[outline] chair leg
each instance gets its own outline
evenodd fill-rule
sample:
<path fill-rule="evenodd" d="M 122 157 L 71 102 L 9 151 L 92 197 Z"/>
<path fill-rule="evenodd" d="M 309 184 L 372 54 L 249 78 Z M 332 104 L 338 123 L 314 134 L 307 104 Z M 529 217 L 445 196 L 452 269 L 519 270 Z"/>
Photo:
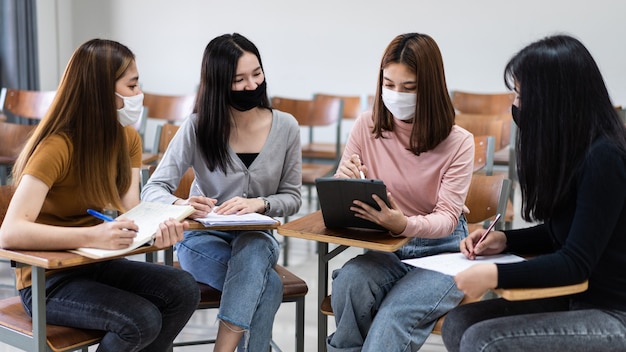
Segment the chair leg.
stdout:
<path fill-rule="evenodd" d="M 283 266 L 287 267 L 288 266 L 289 248 L 289 237 L 286 237 L 286 235 L 283 239 Z"/>
<path fill-rule="evenodd" d="M 305 326 L 304 328 L 305 322 L 305 297 L 303 296 L 296 300 L 296 337 L 295 335 L 296 341 L 296 352 L 304 352 L 304 334 Z"/>

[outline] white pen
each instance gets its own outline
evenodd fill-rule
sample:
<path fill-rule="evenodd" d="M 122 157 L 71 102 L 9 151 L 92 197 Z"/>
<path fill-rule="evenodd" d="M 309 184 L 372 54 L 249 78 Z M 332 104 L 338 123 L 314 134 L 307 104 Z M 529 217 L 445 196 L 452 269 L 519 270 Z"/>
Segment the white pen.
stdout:
<path fill-rule="evenodd" d="M 206 197 L 204 193 L 200 187 L 199 187 L 198 183 L 194 183 L 195 186 L 198 191 L 202 197 Z"/>
<path fill-rule="evenodd" d="M 358 161 L 358 165 L 360 177 L 361 179 L 365 179 L 365 176 L 362 170 L 361 171 L 361 166 L 362 164 L 359 156 L 357 155 L 356 154 Z"/>

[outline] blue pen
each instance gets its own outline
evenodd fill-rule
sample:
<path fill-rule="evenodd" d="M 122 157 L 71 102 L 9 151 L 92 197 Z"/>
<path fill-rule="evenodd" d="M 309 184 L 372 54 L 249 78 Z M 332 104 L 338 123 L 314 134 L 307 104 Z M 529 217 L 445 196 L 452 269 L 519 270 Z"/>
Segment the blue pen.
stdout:
<path fill-rule="evenodd" d="M 114 219 L 106 215 L 92 209 L 88 209 L 87 212 L 89 214 L 104 221 L 109 222 L 115 221 Z"/>

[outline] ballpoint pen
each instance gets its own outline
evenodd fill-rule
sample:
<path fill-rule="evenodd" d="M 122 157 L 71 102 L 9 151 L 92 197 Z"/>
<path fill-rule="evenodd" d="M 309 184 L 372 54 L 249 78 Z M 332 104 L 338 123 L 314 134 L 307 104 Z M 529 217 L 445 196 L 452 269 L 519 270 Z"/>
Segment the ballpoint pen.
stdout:
<path fill-rule="evenodd" d="M 365 179 L 365 176 L 362 170 L 361 171 L 361 166 L 362 164 L 359 156 L 357 155 L 358 160 L 358 164 L 357 166 L 359 170 L 359 174 L 361 179 Z"/>
<path fill-rule="evenodd" d="M 499 212 L 494 219 L 483 234 L 473 248 L 475 248 L 485 239 L 488 234 L 492 230 L 499 219 L 500 219 L 501 215 Z M 473 255 L 474 251 L 472 248 L 472 253 Z"/>
<path fill-rule="evenodd" d="M 112 218 L 95 210 L 91 209 L 88 209 L 87 212 L 89 214 L 104 221 L 109 222 L 115 221 L 116 220 Z"/>
<path fill-rule="evenodd" d="M 202 197 L 206 197 L 206 196 L 202 190 L 199 186 L 198 183 L 194 183 L 194 185 L 198 191 L 199 193 Z"/>

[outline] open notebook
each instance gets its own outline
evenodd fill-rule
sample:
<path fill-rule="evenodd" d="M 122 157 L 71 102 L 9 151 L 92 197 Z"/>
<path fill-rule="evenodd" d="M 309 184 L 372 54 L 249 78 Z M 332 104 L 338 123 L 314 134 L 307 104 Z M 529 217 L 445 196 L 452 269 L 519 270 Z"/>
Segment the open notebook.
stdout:
<path fill-rule="evenodd" d="M 196 221 L 202 223 L 205 227 L 220 226 L 254 225 L 269 225 L 278 224 L 277 220 L 271 217 L 257 213 L 251 213 L 239 215 L 234 214 L 224 215 L 216 214 L 215 212 L 211 212 L 206 217 L 193 219 Z"/>
<path fill-rule="evenodd" d="M 97 259 L 110 257 L 124 254 L 133 250 L 145 244 L 151 244 L 158 229 L 159 224 L 171 218 L 182 220 L 194 212 L 193 206 L 187 206 L 148 202 L 143 202 L 117 218 L 127 218 L 135 221 L 138 227 L 138 232 L 131 246 L 123 249 L 115 250 L 91 248 L 79 248 L 71 251 L 87 257 Z"/>

